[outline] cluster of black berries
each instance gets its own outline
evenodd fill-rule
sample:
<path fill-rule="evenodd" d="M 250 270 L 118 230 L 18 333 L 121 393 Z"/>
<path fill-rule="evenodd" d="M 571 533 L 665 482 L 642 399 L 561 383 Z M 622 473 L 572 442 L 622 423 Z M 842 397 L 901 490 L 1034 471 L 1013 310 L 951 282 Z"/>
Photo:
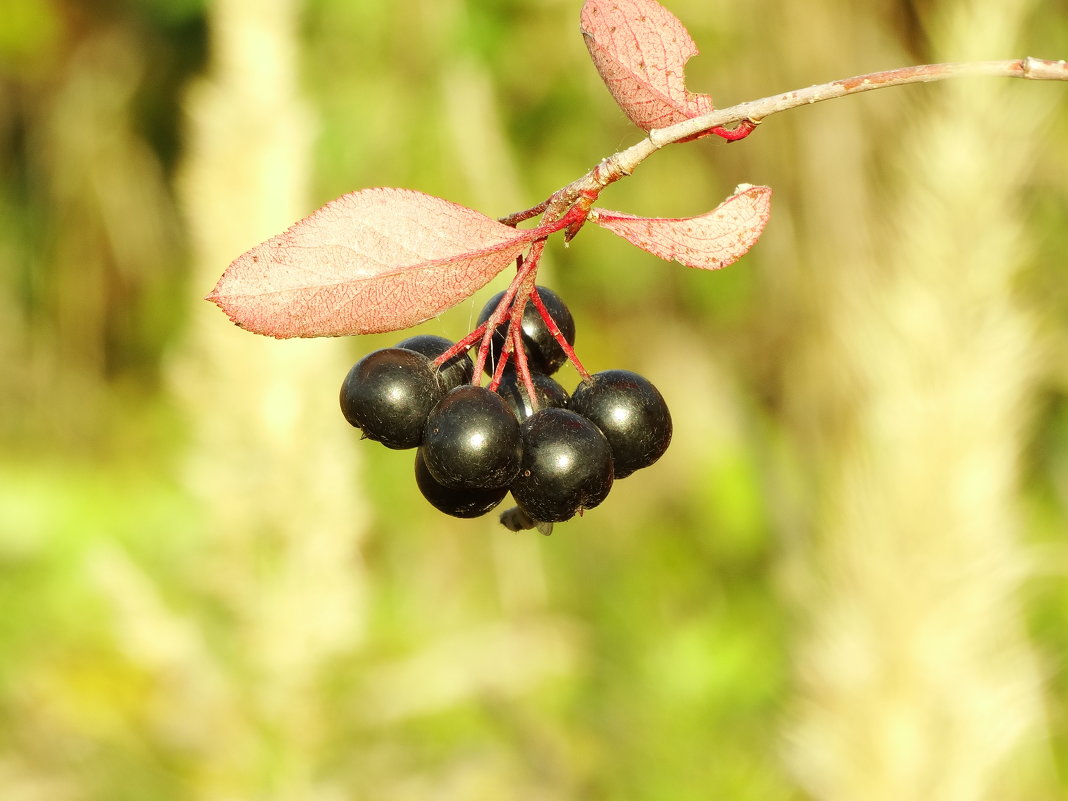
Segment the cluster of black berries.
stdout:
<path fill-rule="evenodd" d="M 666 451 L 672 435 L 672 421 L 663 397 L 647 379 L 626 370 L 607 370 L 582 381 L 571 396 L 551 376 L 568 358 L 532 302 L 526 303 L 522 319 L 522 341 L 535 392 L 533 400 L 510 362 L 506 365 L 496 392 L 473 383 L 474 363 L 465 351 L 438 366 L 435 362 L 455 345 L 443 337 L 419 335 L 366 355 L 352 367 L 341 386 L 340 403 L 345 418 L 368 438 L 395 449 L 416 448 L 415 478 L 422 495 L 441 512 L 461 518 L 477 517 L 496 507 L 511 491 L 519 513 L 501 517 L 512 528 L 564 521 L 603 502 L 615 481 L 653 463 Z M 538 286 L 538 294 L 566 342 L 574 344 L 575 328 L 571 312 L 554 291 Z M 485 370 L 492 375 L 505 342 L 506 322 L 495 331 Z M 488 301 L 480 316 L 479 326 L 489 318 L 503 297 L 502 292 Z"/>

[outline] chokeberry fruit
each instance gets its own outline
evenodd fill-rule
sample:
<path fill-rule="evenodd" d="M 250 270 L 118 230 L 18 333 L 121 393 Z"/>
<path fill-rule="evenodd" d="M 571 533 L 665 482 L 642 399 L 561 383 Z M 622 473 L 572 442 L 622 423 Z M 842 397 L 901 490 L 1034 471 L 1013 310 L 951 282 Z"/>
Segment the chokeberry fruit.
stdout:
<path fill-rule="evenodd" d="M 552 335 L 533 302 L 529 299 L 524 308 L 521 327 L 525 353 L 531 370 L 549 375 L 555 372 L 567 359 L 566 354 Z M 546 308 L 568 343 L 573 346 L 575 339 L 575 324 L 570 311 L 561 298 L 553 290 L 538 285 L 537 290 Z M 486 372 L 491 375 L 495 369 L 497 357 L 503 350 L 507 328 L 507 323 L 499 325 L 493 337 L 490 356 L 486 364 Z M 479 325 L 489 318 L 504 295 L 502 291 L 490 299 L 483 308 L 478 318 Z"/>
<path fill-rule="evenodd" d="M 672 437 L 672 421 L 666 402 L 654 385 L 639 374 L 625 370 L 608 370 L 596 374 L 578 386 L 568 404 L 568 408 L 589 419 L 603 432 L 612 448 L 616 478 L 623 478 L 636 470 L 652 464 L 666 451 Z"/>
<path fill-rule="evenodd" d="M 522 381 L 516 372 L 506 368 L 497 389 L 497 393 L 505 400 L 521 423 L 535 411 Z M 531 377 L 535 392 L 536 409 L 566 407 L 569 397 L 567 391 L 551 377 L 542 373 L 532 372 Z"/>
<path fill-rule="evenodd" d="M 430 414 L 423 431 L 423 455 L 429 472 L 442 485 L 453 488 L 491 488 L 507 486 L 518 472 L 522 446 L 518 421 L 506 402 L 498 395 L 484 387 L 465 385 L 449 391 Z"/>
<path fill-rule="evenodd" d="M 471 518 L 481 516 L 498 505 L 508 492 L 508 487 L 482 489 L 474 488 L 470 489 L 446 487 L 436 480 L 427 468 L 423 455 L 423 449 L 419 448 L 416 453 L 415 466 L 415 479 L 420 492 L 429 503 L 443 513 L 460 518 Z"/>
<path fill-rule="evenodd" d="M 470 382 L 473 378 L 474 366 L 468 352 L 461 352 L 439 367 L 439 377 L 446 391 Z M 422 334 L 407 338 L 398 343 L 395 347 L 409 349 L 422 354 L 432 361 L 456 344 L 444 337 L 428 334 Z"/>
<path fill-rule="evenodd" d="M 537 411 L 522 423 L 523 443 L 523 457 L 519 472 L 510 488 L 517 505 L 535 522 L 561 522 L 569 519 L 579 512 L 597 506 L 607 497 L 613 482 L 612 450 L 603 433 L 592 423 L 577 413 L 564 409 L 550 408 Z"/>
<path fill-rule="evenodd" d="M 430 412 L 444 395 L 444 388 L 429 360 L 422 354 L 402 348 L 386 348 L 367 354 L 352 367 L 343 382 L 340 393 L 340 405 L 345 418 L 354 426 L 361 429 L 366 437 L 394 449 L 404 449 L 417 446 L 420 442 L 424 424 Z"/>

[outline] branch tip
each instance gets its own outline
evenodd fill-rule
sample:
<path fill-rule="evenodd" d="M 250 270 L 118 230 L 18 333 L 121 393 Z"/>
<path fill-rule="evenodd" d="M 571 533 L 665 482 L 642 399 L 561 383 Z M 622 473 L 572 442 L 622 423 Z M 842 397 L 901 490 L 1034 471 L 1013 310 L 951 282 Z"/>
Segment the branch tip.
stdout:
<path fill-rule="evenodd" d="M 609 184 L 629 175 L 650 155 L 666 145 L 689 140 L 704 135 L 715 134 L 729 141 L 737 141 L 746 137 L 769 116 L 787 110 L 848 95 L 891 86 L 931 82 L 960 77 L 1007 77 L 1040 80 L 1068 81 L 1068 61 L 1026 57 L 1013 60 L 928 64 L 881 71 L 828 82 L 715 110 L 666 127 L 649 130 L 646 137 L 634 145 L 603 159 L 588 173 L 559 190 L 538 206 L 499 219 L 505 225 L 514 225 L 544 211 L 545 221 L 541 224 L 548 232 L 569 226 L 556 224 L 582 196 L 595 196 Z M 572 237 L 580 225 L 570 225 Z"/>

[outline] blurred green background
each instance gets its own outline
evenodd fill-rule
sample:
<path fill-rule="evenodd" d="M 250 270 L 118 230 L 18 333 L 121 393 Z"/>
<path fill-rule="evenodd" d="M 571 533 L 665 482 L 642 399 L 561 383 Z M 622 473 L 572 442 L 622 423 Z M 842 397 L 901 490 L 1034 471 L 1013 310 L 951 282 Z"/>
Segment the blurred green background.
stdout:
<path fill-rule="evenodd" d="M 9 801 L 176 799 L 938 799 L 1068 799 L 1068 95 L 1064 84 L 985 79 L 879 91 L 774 116 L 743 144 L 704 140 L 663 150 L 602 196 L 604 206 L 638 214 L 687 216 L 710 210 L 740 181 L 774 186 L 773 217 L 763 240 L 738 264 L 714 274 L 663 263 L 597 229 L 548 247 L 541 279 L 564 295 L 578 320 L 578 350 L 589 369 L 631 368 L 655 381 L 674 410 L 676 441 L 658 465 L 620 483 L 606 504 L 544 537 L 506 532 L 494 519 L 444 520 L 417 495 L 409 456 L 361 442 L 336 409 L 337 387 L 353 359 L 402 335 L 279 343 L 242 332 L 202 298 L 232 258 L 342 193 L 375 184 L 416 188 L 499 216 L 534 203 L 639 137 L 601 85 L 578 32 L 578 0 L 93 0 L 0 0 L 0 718 L 0 796 Z M 703 52 L 688 67 L 689 85 L 725 105 L 854 74 L 928 61 L 1068 56 L 1068 6 L 1036 0 L 877 0 L 871 3 L 670 0 Z M 507 276 L 420 330 L 460 338 Z"/>

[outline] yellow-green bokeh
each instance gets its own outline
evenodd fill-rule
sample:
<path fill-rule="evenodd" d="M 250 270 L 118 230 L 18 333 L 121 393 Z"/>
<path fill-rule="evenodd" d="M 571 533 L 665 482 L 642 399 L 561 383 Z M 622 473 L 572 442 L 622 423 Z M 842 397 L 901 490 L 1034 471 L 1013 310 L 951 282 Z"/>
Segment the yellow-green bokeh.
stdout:
<path fill-rule="evenodd" d="M 918 677 L 957 670 L 952 724 L 1010 732 L 971 763 L 951 761 L 976 732 L 938 731 L 948 759 L 926 786 L 928 798 L 1068 798 L 1068 281 L 1068 95 L 1064 84 L 995 80 L 879 91 L 774 116 L 743 144 L 704 140 L 663 150 L 602 196 L 604 206 L 637 214 L 685 216 L 710 210 L 740 181 L 773 186 L 773 218 L 761 242 L 739 264 L 712 274 L 661 262 L 590 225 L 568 248 L 549 243 L 543 276 L 572 306 L 587 367 L 637 369 L 661 387 L 675 416 L 676 441 L 658 465 L 621 482 L 607 503 L 547 537 L 508 534 L 493 519 L 446 520 L 421 501 L 411 476 L 411 456 L 361 442 L 336 411 L 336 390 L 350 361 L 400 334 L 333 342 L 256 342 L 201 299 L 227 262 L 203 263 L 210 242 L 250 224 L 239 177 L 271 140 L 284 197 L 268 199 L 298 216 L 345 192 L 376 184 L 420 189 L 498 216 L 534 203 L 640 136 L 610 100 L 578 35 L 578 0 L 312 0 L 289 3 L 0 0 L 0 438 L 0 782 L 4 799 L 732 799 L 885 798 L 889 785 L 864 787 L 923 737 Z M 999 3 L 957 0 L 865 4 L 671 1 L 703 52 L 688 68 L 691 87 L 724 105 L 867 71 L 935 60 L 1068 56 L 1068 11 L 1058 3 L 1012 3 L 1011 52 L 982 50 Z M 229 143 L 249 164 L 218 160 L 202 110 L 243 94 L 293 106 L 253 122 Z M 272 83 L 272 49 L 238 83 L 219 57 L 219 41 L 263 35 L 293 48 L 292 86 Z M 988 676 L 980 622 L 1004 601 L 1007 667 Z M 420 330 L 459 338 L 502 279 Z M 873 736 L 858 767 L 848 739 L 866 730 L 849 705 L 901 738 Z M 908 598 L 911 582 L 933 618 L 903 602 L 896 620 L 886 598 Z M 925 672 L 930 640 L 943 636 L 947 663 Z M 955 260 L 984 252 L 1013 254 L 993 268 Z M 1000 682 L 1026 699 L 999 707 L 988 699 Z M 276 358 L 305 372 L 264 382 Z M 972 792 L 961 777 L 971 772 L 996 783 Z M 870 678 L 878 661 L 894 668 L 885 684 Z M 975 448 L 976 490 L 964 475 Z M 916 660 L 892 650 L 914 643 Z"/>

